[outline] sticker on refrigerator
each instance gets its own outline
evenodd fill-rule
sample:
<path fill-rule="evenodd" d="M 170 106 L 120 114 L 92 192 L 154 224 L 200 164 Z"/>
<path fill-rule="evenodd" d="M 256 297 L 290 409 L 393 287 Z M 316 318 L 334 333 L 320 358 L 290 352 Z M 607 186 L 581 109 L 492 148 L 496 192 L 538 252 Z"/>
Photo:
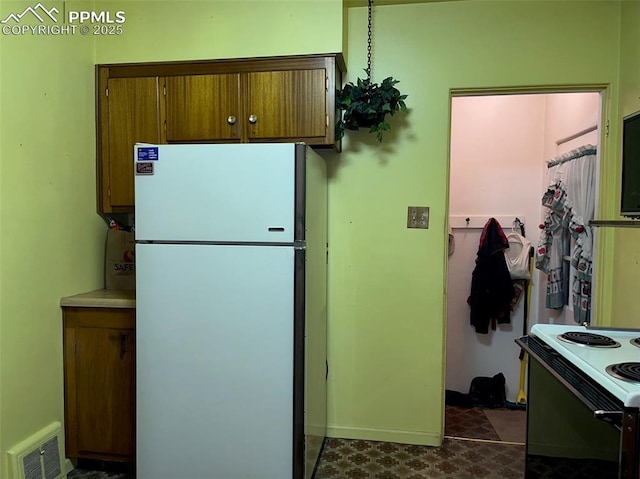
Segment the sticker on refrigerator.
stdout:
<path fill-rule="evenodd" d="M 154 161 L 158 160 L 158 147 L 139 147 L 137 151 L 137 161 Z"/>
<path fill-rule="evenodd" d="M 154 173 L 154 163 L 152 162 L 137 162 L 136 165 L 136 175 L 153 175 Z"/>

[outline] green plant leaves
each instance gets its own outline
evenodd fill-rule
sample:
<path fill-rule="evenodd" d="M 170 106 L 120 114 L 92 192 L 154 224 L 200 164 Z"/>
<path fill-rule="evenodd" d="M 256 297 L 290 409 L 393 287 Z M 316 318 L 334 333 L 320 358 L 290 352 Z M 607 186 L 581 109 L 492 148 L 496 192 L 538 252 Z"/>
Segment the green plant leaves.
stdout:
<path fill-rule="evenodd" d="M 385 121 L 386 114 L 393 116 L 397 111 L 408 113 L 405 101 L 408 95 L 403 95 L 394 85 L 400 82 L 392 77 L 387 77 L 379 84 L 373 83 L 367 78 L 363 79 L 358 78 L 356 83 L 348 83 L 340 90 L 336 91 L 336 107 L 343 112 L 342 116 L 336 124 L 336 140 L 343 139 L 345 129 L 356 130 L 363 127 L 370 128 L 369 133 L 376 133 L 377 142 L 382 142 L 384 132 L 388 132 L 391 128 L 389 123 Z"/>

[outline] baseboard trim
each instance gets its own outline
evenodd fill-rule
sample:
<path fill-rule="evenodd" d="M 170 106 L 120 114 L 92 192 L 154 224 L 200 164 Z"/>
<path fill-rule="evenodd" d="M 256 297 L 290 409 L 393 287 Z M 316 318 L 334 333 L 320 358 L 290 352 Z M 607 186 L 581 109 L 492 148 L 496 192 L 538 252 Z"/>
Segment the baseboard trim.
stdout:
<path fill-rule="evenodd" d="M 376 441 L 393 442 L 403 444 L 434 446 L 440 446 L 443 441 L 443 435 L 434 433 L 372 428 L 347 427 L 335 426 L 329 426 L 327 429 L 327 436 L 330 437 L 348 439 L 358 439 Z"/>
<path fill-rule="evenodd" d="M 65 468 L 63 477 L 66 479 L 67 475 L 68 474 L 75 468 L 73 464 L 70 459 L 66 458 L 64 462 L 64 468 Z"/>

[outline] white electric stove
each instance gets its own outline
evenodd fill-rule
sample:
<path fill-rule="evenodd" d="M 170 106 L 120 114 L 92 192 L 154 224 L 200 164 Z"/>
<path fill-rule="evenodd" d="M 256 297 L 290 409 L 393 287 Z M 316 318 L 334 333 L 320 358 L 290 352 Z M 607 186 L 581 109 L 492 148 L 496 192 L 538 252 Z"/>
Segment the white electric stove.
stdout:
<path fill-rule="evenodd" d="M 640 330 L 586 327 L 577 325 L 536 324 L 531 329 L 530 334 L 515 340 L 529 356 L 527 411 L 527 437 L 524 479 L 554 478 L 561 479 L 640 479 Z"/>
<path fill-rule="evenodd" d="M 537 337 L 569 361 L 580 370 L 585 373 L 607 391 L 622 402 L 625 407 L 640 407 L 640 330 L 606 329 L 567 325 L 536 324 L 531 329 L 530 335 Z M 620 379 L 620 372 L 625 378 L 628 374 L 629 379 Z"/>

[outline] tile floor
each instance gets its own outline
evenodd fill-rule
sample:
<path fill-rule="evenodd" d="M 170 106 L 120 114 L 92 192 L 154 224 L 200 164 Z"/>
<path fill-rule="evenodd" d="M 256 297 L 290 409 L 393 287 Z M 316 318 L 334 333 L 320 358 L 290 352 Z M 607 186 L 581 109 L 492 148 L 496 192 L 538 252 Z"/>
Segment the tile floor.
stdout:
<path fill-rule="evenodd" d="M 107 472 L 99 471 L 94 471 L 83 469 L 75 469 L 67 475 L 67 479 L 134 479 L 134 476 L 126 473 Z"/>
<path fill-rule="evenodd" d="M 500 438 L 481 408 L 466 408 L 447 405 L 445 411 L 445 436 L 459 438 L 463 438 L 487 440 L 500 441 Z"/>
<path fill-rule="evenodd" d="M 445 411 L 445 436 L 456 438 L 462 438 L 490 440 L 524 444 L 526 433 L 526 411 L 522 410 L 502 408 L 493 409 L 483 408 L 467 408 L 447 405 Z"/>
<path fill-rule="evenodd" d="M 338 439 L 328 439 L 316 475 L 316 479 L 493 479 L 519 479 L 523 478 L 524 456 L 524 446 L 481 441 L 446 438 L 441 447 L 414 446 L 382 442 Z"/>
<path fill-rule="evenodd" d="M 524 445 L 518 443 L 523 434 L 525 411 L 490 410 L 447 407 L 445 425 L 445 440 L 441 447 L 431 447 L 371 441 L 327 438 L 314 479 L 516 479 L 522 479 L 524 464 Z M 68 479 L 134 479 L 133 475 L 115 472 L 111 473 L 77 469 L 68 475 Z M 180 479 L 227 479 L 211 477 L 207 478 L 175 478 Z"/>

